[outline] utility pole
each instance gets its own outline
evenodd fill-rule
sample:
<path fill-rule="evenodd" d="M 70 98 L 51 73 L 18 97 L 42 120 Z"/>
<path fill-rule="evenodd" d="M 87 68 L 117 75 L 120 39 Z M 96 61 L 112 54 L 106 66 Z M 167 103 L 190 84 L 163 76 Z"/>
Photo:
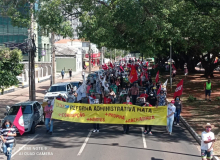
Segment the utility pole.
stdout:
<path fill-rule="evenodd" d="M 52 51 L 51 49 L 52 55 L 52 84 L 55 84 L 55 75 L 56 77 L 55 72 L 55 67 L 56 69 L 55 60 L 55 54 L 54 39 L 54 34 L 52 31 L 51 36 L 51 42 L 52 48 L 51 46 Z"/>
<path fill-rule="evenodd" d="M 34 34 L 31 40 L 32 41 L 31 56 L 31 76 L 32 74 L 31 79 L 31 101 L 35 101 L 36 98 L 35 93 L 35 54 L 36 50 L 35 41 L 36 37 L 35 37 L 36 35 Z"/>
<path fill-rule="evenodd" d="M 172 92 L 172 43 L 170 40 L 170 88 Z"/>
<path fill-rule="evenodd" d="M 91 72 L 91 43 L 89 41 L 89 75 Z"/>
<path fill-rule="evenodd" d="M 103 52 L 104 48 L 102 46 L 101 51 L 101 60 L 100 64 L 102 67 L 103 61 Z"/>

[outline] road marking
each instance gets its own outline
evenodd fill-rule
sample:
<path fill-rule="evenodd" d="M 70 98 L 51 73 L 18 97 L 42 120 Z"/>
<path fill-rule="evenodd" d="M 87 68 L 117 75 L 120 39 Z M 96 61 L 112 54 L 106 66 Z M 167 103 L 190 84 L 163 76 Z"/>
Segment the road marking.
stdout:
<path fill-rule="evenodd" d="M 147 148 L 147 146 L 144 132 L 144 128 L 142 127 L 141 126 L 142 135 L 144 148 Z"/>
<path fill-rule="evenodd" d="M 33 138 L 35 138 L 40 134 L 35 135 L 32 139 L 31 139 L 24 145 L 21 147 L 19 147 L 19 150 L 17 150 L 14 154 L 13 153 L 11 157 L 15 156 L 18 152 L 20 151 L 33 140 L 35 139 Z"/>
<path fill-rule="evenodd" d="M 91 130 L 88 135 L 83 144 L 80 150 L 77 155 L 78 156 L 80 156 L 82 153 L 90 137 L 92 133 L 92 130 Z"/>

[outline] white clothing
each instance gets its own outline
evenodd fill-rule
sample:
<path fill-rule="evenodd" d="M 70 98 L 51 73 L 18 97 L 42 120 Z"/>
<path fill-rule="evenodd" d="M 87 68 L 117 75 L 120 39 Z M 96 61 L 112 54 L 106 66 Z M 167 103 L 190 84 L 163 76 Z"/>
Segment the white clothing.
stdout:
<path fill-rule="evenodd" d="M 172 114 L 173 113 L 175 113 L 176 109 L 176 107 L 171 103 L 169 104 L 168 105 L 168 115 Z M 174 118 L 174 114 L 170 117 L 172 117 L 173 116 Z"/>
<path fill-rule="evenodd" d="M 212 142 L 205 144 L 204 141 L 207 141 L 215 139 L 214 133 L 212 132 L 208 132 L 208 133 L 204 131 L 203 130 L 201 137 L 202 138 L 201 143 L 201 150 L 206 150 L 210 149 L 210 148 L 213 142 Z M 211 149 L 212 151 L 213 149 L 214 148 Z"/>

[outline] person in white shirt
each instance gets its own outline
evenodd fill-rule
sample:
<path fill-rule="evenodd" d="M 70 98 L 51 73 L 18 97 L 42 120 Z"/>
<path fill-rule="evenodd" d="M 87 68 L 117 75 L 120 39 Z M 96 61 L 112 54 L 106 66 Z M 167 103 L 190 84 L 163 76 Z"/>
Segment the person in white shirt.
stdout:
<path fill-rule="evenodd" d="M 207 160 L 211 160 L 213 152 L 213 147 L 214 143 L 216 140 L 213 132 L 211 132 L 211 129 L 214 127 L 209 123 L 208 123 L 204 126 L 205 130 L 205 131 L 202 132 L 201 139 L 202 137 L 201 144 L 201 154 L 202 160 L 206 160 L 207 157 Z"/>
<path fill-rule="evenodd" d="M 171 103 L 168 104 L 168 108 L 167 121 L 167 130 L 170 135 L 172 134 L 172 130 L 174 118 L 174 114 L 176 110 L 176 107 L 174 105 L 175 101 L 173 100 L 172 99 Z"/>

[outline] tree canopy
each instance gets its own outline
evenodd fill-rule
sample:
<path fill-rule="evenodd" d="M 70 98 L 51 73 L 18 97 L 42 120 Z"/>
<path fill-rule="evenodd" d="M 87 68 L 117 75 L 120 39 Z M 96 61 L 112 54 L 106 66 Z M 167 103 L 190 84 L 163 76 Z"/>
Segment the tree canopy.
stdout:
<path fill-rule="evenodd" d="M 219 57 L 220 45 L 220 34 L 219 30 L 220 22 L 220 2 L 216 0 L 202 0 L 198 1 L 194 0 L 159 0 L 155 1 L 147 0 L 49 0 L 42 0 L 40 10 L 35 12 L 36 19 L 42 27 L 58 34 L 71 37 L 71 28 L 70 21 L 75 18 L 79 18 L 82 24 L 77 29 L 80 38 L 84 39 L 96 44 L 101 47 L 104 46 L 110 49 L 133 50 L 139 51 L 146 57 L 148 56 L 157 58 L 159 62 L 169 59 L 169 49 L 171 42 L 173 49 L 173 57 L 179 68 L 183 68 L 184 63 L 188 64 L 189 71 L 193 71 L 197 63 L 201 61 L 206 71 L 206 76 L 213 76 L 213 69 L 220 63 L 214 63 L 215 57 Z M 17 8 L 15 13 L 11 4 L 7 13 L 13 17 L 20 14 Z M 28 22 L 28 20 L 18 20 L 22 22 Z M 26 17 L 24 16 L 16 16 L 19 17 Z M 27 15 L 26 19 L 30 18 Z"/>
<path fill-rule="evenodd" d="M 4 91 L 4 89 L 14 85 L 16 85 L 19 83 L 17 78 L 15 77 L 22 73 L 23 68 L 23 64 L 20 64 L 20 62 L 22 59 L 22 52 L 19 50 L 18 49 L 10 50 L 7 48 L 0 48 L 0 87 L 2 90 L 2 94 Z"/>

